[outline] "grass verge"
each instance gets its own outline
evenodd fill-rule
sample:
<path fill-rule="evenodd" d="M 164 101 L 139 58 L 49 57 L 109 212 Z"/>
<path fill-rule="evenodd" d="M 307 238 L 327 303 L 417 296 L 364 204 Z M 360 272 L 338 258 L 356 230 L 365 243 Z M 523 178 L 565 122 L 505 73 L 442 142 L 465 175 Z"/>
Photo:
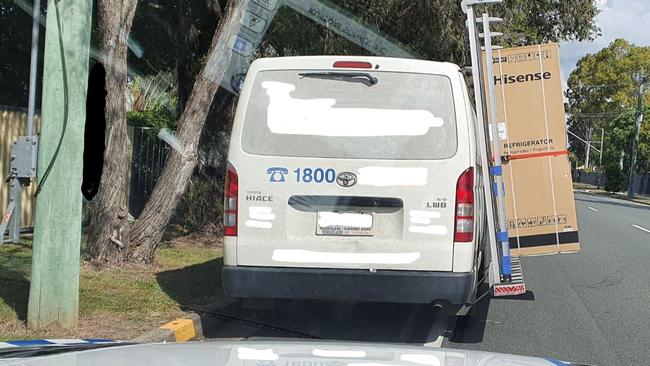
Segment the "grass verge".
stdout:
<path fill-rule="evenodd" d="M 100 338 L 129 339 L 183 314 L 183 307 L 206 304 L 212 295 L 219 291 L 219 268 L 222 262 L 222 247 L 205 247 L 199 240 L 186 238 L 162 245 L 156 256 L 156 264 L 152 266 L 128 265 L 118 268 L 99 269 L 82 262 L 80 270 L 79 324 L 75 329 L 65 330 L 53 327 L 37 331 L 28 330 L 25 324 L 29 291 L 29 276 L 31 269 L 31 241 L 25 240 L 18 244 L 4 244 L 0 246 L 0 340 L 38 338 Z"/>
<path fill-rule="evenodd" d="M 625 193 L 619 192 L 614 193 L 612 192 L 608 192 L 596 186 L 584 183 L 573 183 L 573 188 L 580 190 L 586 190 L 590 193 L 605 196 L 631 201 L 643 204 L 650 205 L 650 198 L 642 196 L 637 196 L 633 199 L 630 199 Z"/>

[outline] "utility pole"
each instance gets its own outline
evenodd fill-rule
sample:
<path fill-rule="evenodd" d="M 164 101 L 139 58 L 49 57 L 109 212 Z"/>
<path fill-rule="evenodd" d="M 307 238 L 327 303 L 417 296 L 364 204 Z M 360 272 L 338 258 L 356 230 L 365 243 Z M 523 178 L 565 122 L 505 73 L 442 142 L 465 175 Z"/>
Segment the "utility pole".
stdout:
<path fill-rule="evenodd" d="M 39 34 L 40 26 L 39 22 L 40 18 L 40 0 L 34 0 L 33 9 L 32 38 L 32 44 L 30 62 L 29 100 L 28 101 L 28 126 L 27 137 L 31 140 L 33 134 L 34 126 L 35 102 L 35 95 L 37 83 L 38 59 Z"/>
<path fill-rule="evenodd" d="M 599 168 L 602 172 L 602 163 L 603 151 L 604 133 L 604 128 L 601 128 L 601 136 L 600 143 L 599 162 Z"/>
<path fill-rule="evenodd" d="M 82 177 L 85 112 L 93 2 L 86 0 L 48 0 L 47 12 L 41 113 L 42 119 L 37 174 L 38 188 L 37 193 L 31 278 L 27 319 L 29 328 L 40 329 L 52 323 L 68 329 L 76 326 L 78 319 L 78 304 L 82 198 L 80 189 Z"/>
<path fill-rule="evenodd" d="M 629 175 L 628 190 L 628 198 L 634 198 L 634 184 L 636 172 L 636 163 L 639 140 L 640 128 L 643 118 L 643 90 L 646 79 L 643 73 L 636 71 L 633 75 L 634 81 L 638 84 L 636 116 L 636 124 L 635 137 L 633 141 L 632 151 Z"/>
<path fill-rule="evenodd" d="M 586 147 L 585 162 L 585 169 L 588 169 L 589 167 L 590 153 L 590 148 L 591 146 L 589 142 Z M 592 128 L 588 126 L 587 131 L 586 140 L 590 142 L 591 142 L 592 132 Z"/>
<path fill-rule="evenodd" d="M 604 170 L 602 164 L 603 153 L 604 133 L 604 128 L 601 128 L 600 150 L 599 153 L 599 171 L 597 177 L 597 188 L 600 189 L 602 181 L 604 180 Z"/>

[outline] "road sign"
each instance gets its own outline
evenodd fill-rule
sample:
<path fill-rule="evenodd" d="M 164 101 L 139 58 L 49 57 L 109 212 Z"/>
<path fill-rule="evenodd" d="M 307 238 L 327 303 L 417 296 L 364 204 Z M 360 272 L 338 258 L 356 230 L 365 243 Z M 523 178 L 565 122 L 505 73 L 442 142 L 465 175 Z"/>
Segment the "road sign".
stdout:
<path fill-rule="evenodd" d="M 251 30 L 256 33 L 261 34 L 265 29 L 267 22 L 266 20 L 256 15 L 249 11 L 247 11 L 244 16 L 242 23 L 243 26 Z"/>
<path fill-rule="evenodd" d="M 276 10 L 278 6 L 279 0 L 252 0 L 252 2 L 270 11 Z"/>
<path fill-rule="evenodd" d="M 254 46 L 252 42 L 246 39 L 238 37 L 236 37 L 233 47 L 233 51 L 234 51 L 239 54 L 246 57 L 250 57 L 252 54 L 254 50 Z"/>

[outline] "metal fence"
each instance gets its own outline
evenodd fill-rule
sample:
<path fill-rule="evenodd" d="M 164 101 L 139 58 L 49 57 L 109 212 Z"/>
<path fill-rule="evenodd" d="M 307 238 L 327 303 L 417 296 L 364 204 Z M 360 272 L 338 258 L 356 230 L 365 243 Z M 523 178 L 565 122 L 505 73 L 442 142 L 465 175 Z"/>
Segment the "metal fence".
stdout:
<path fill-rule="evenodd" d="M 168 145 L 157 137 L 158 130 L 149 127 L 129 126 L 128 130 L 132 145 L 132 158 L 129 175 L 129 212 L 136 217 L 140 214 L 162 172 L 171 150 Z M 9 185 L 3 182 L 9 173 L 10 163 L 10 148 L 13 141 L 26 134 L 27 126 L 27 112 L 21 108 L 0 105 L 0 173 L 2 174 L 0 184 L 0 213 L 4 213 L 9 201 Z M 33 216 L 35 204 L 34 195 L 36 183 L 23 190 L 22 203 L 22 226 L 33 226 Z M 35 132 L 40 131 L 40 118 L 37 114 L 35 118 Z"/>
<path fill-rule="evenodd" d="M 650 174 L 646 174 L 642 175 L 639 175 L 635 176 L 634 185 L 634 191 L 636 195 L 650 196 Z"/>
<path fill-rule="evenodd" d="M 9 184 L 4 181 L 9 176 L 10 162 L 10 149 L 13 142 L 20 136 L 25 136 L 27 132 L 27 110 L 23 108 L 8 106 L 0 106 L 0 173 L 2 174 L 0 182 L 0 213 L 4 213 L 9 202 Z M 21 221 L 23 227 L 33 226 L 33 216 L 35 204 L 34 195 L 36 184 L 34 183 L 22 191 L 22 204 Z M 40 116 L 35 115 L 34 121 L 35 127 L 34 133 L 38 133 L 40 129 Z"/>
<path fill-rule="evenodd" d="M 580 183 L 584 183 L 592 185 L 599 187 L 604 187 L 606 182 L 606 178 L 602 172 L 588 172 L 580 171 L 577 173 L 577 177 L 576 181 Z M 647 196 L 650 197 L 650 174 L 640 174 L 635 176 L 634 189 L 635 195 Z M 623 186 L 623 187 L 628 188 L 628 181 L 627 177 Z"/>
<path fill-rule="evenodd" d="M 129 126 L 129 134 L 132 144 L 132 158 L 130 176 L 129 209 L 130 213 L 136 218 L 141 213 L 159 178 L 163 170 L 170 153 L 170 147 L 156 136 L 159 130 L 147 127 Z"/>

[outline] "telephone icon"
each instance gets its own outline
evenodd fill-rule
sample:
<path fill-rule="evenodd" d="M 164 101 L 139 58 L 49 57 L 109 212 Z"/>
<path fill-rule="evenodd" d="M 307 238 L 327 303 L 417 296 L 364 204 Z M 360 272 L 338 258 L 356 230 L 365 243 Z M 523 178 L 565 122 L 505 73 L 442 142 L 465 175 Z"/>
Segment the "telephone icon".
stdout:
<path fill-rule="evenodd" d="M 267 173 L 269 176 L 269 181 L 273 183 L 278 183 L 285 182 L 285 174 L 289 173 L 288 169 L 280 167 L 272 167 L 267 169 Z"/>

